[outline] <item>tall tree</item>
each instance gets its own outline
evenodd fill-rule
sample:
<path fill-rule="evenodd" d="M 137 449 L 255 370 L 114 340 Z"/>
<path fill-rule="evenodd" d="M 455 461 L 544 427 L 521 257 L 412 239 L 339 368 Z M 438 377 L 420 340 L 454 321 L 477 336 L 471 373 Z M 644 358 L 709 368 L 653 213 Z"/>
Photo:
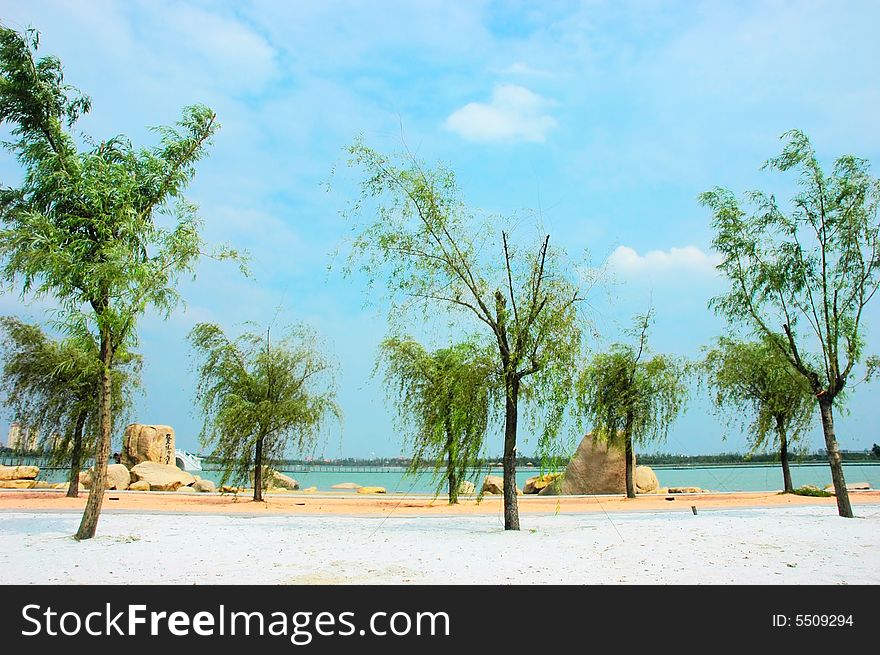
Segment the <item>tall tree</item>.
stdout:
<path fill-rule="evenodd" d="M 283 338 L 273 342 L 269 330 L 264 334 L 246 333 L 234 340 L 227 337 L 219 326 L 200 322 L 191 330 L 190 339 L 199 360 L 197 399 L 205 420 L 200 440 L 204 446 L 212 446 L 224 469 L 222 483 L 244 481 L 252 469 L 254 481 L 254 501 L 263 501 L 264 472 L 282 458 L 289 447 L 301 452 L 312 447 L 329 419 L 341 419 L 341 413 L 335 401 L 334 373 L 331 364 L 315 347 L 316 335 L 304 327 L 291 328 Z"/>
<path fill-rule="evenodd" d="M 102 370 L 98 345 L 93 335 L 86 333 L 72 335 L 62 340 L 53 340 L 38 326 L 9 316 L 0 318 L 0 329 L 3 333 L 2 372 L 0 387 L 4 394 L 4 403 L 10 410 L 14 419 L 29 430 L 40 433 L 42 449 L 50 453 L 52 464 L 69 466 L 68 497 L 77 497 L 83 454 L 94 446 L 94 439 L 99 427 L 99 392 Z M 139 385 L 141 359 L 137 356 L 124 352 L 117 354 L 117 366 L 114 370 L 111 383 L 111 401 L 114 424 L 130 408 L 133 392 Z"/>
<path fill-rule="evenodd" d="M 433 460 L 435 478 L 438 482 L 438 493 L 446 482 L 449 504 L 457 504 L 460 483 L 466 479 L 467 470 L 478 465 L 492 411 L 494 390 L 497 386 L 491 353 L 471 342 L 465 342 L 430 352 L 412 338 L 395 338 L 384 339 L 380 347 L 379 366 L 384 368 L 386 385 L 398 411 L 398 417 L 412 449 L 409 472 L 413 474 L 421 473 L 423 460 Z"/>
<path fill-rule="evenodd" d="M 672 423 L 682 410 L 687 398 L 687 388 L 684 382 L 688 373 L 686 364 L 675 357 L 657 354 L 648 359 L 648 335 L 652 312 L 636 318 L 637 345 L 614 343 L 608 352 L 596 354 L 580 374 L 577 383 L 577 400 L 582 418 L 589 422 L 598 434 L 611 441 L 620 439 L 624 441 L 626 493 L 628 498 L 635 498 L 633 462 L 634 444 L 643 445 L 651 441 L 665 439 Z"/>
<path fill-rule="evenodd" d="M 436 315 L 438 306 L 462 314 L 485 330 L 495 346 L 495 365 L 505 401 L 503 461 L 504 529 L 519 529 L 515 473 L 520 399 L 525 389 L 530 399 L 531 418 L 542 423 L 539 446 L 546 449 L 560 431 L 570 399 L 575 366 L 581 351 L 581 319 L 578 308 L 584 297 L 583 284 L 561 263 L 561 252 L 551 247 L 549 234 L 524 249 L 516 246 L 510 235 L 489 222 L 482 226 L 461 201 L 453 172 L 441 166 L 431 171 L 407 154 L 399 164 L 359 142 L 350 147 L 351 165 L 364 170 L 360 199 L 350 208 L 352 218 L 371 212 L 371 219 L 356 228 L 349 269 L 356 264 L 373 279 L 385 278 L 394 298 L 390 316 L 401 319 L 414 307 L 420 307 L 426 316 Z"/>
<path fill-rule="evenodd" d="M 836 159 L 829 173 L 822 170 L 808 137 L 797 129 L 783 134 L 785 144 L 780 155 L 765 162 L 764 169 L 796 172 L 799 190 L 787 207 L 780 206 L 775 196 L 753 190 L 741 202 L 731 191 L 719 187 L 698 196 L 701 203 L 713 211 L 714 247 L 724 258 L 718 269 L 731 281 L 730 291 L 712 299 L 710 306 L 735 324 L 742 325 L 771 342 L 807 382 L 818 404 L 839 514 L 845 517 L 853 517 L 835 433 L 833 407 L 840 402 L 855 367 L 864 358 L 863 312 L 880 285 L 880 227 L 878 216 L 880 181 L 870 176 L 868 161 L 847 154 Z M 866 376 L 871 374 L 877 360 L 869 357 Z"/>
<path fill-rule="evenodd" d="M 135 346 L 137 320 L 150 307 L 166 318 L 180 300 L 175 286 L 180 275 L 190 271 L 204 249 L 196 207 L 181 196 L 217 127 L 216 115 L 203 105 L 186 108 L 177 126 L 156 128 L 161 141 L 157 147 L 137 149 L 122 135 L 80 149 L 70 132 L 80 115 L 89 110 L 90 100 L 65 83 L 60 61 L 53 57 L 34 58 L 40 42 L 34 29 L 21 34 L 0 26 L 0 121 L 9 125 L 15 140 L 4 145 L 15 155 L 25 171 L 20 187 L 3 187 L 0 191 L 0 255 L 3 278 L 19 286 L 23 295 L 52 297 L 61 307 L 69 330 L 88 330 L 90 325 L 98 335 L 102 372 L 99 390 L 100 428 L 96 445 L 94 479 L 76 539 L 89 539 L 95 534 L 104 494 L 112 424 L 112 382 L 117 353 Z M 233 251 L 217 251 L 216 258 L 234 256 Z M 157 217 L 163 214 L 168 228 Z"/>
<path fill-rule="evenodd" d="M 763 449 L 772 444 L 778 449 L 782 469 L 785 492 L 791 493 L 793 489 L 789 464 L 789 448 L 809 426 L 813 415 L 815 399 L 806 380 L 795 370 L 790 362 L 767 337 L 759 342 L 742 342 L 729 338 L 719 338 L 713 348 L 708 349 L 702 364 L 703 374 L 713 394 L 713 402 L 717 409 L 724 412 L 735 422 L 748 423 L 748 440 L 753 452 Z M 751 421 L 745 421 L 744 416 L 752 416 Z"/>

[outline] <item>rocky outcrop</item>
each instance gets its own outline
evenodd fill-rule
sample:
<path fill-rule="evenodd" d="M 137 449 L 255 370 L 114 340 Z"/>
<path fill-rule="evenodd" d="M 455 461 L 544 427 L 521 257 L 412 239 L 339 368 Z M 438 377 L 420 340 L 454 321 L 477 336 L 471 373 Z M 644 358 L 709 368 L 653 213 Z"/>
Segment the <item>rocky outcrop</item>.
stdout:
<path fill-rule="evenodd" d="M 623 445 L 620 440 L 608 441 L 597 438 L 588 433 L 582 440 L 567 467 L 559 483 L 549 484 L 538 493 L 542 495 L 559 495 L 626 494 L 625 467 L 625 457 Z M 633 466 L 635 466 L 635 458 L 633 454 Z"/>
<path fill-rule="evenodd" d="M 385 494 L 387 490 L 383 487 L 377 486 L 363 486 L 365 487 L 360 487 L 357 491 L 358 494 Z"/>
<path fill-rule="evenodd" d="M 196 480 L 192 475 L 174 466 L 152 462 L 142 462 L 131 469 L 131 475 L 134 481 L 145 481 L 149 483 L 151 491 L 175 491 L 179 488 L 193 484 Z"/>
<path fill-rule="evenodd" d="M 175 432 L 171 426 L 158 425 L 131 424 L 126 427 L 123 438 L 123 446 L 121 454 L 121 463 L 130 468 L 144 462 L 153 462 L 168 465 L 175 465 Z"/>
<path fill-rule="evenodd" d="M 653 493 L 657 491 L 660 487 L 659 481 L 653 470 L 647 466 L 637 466 L 634 472 L 633 479 L 636 493 L 640 494 Z"/>
<path fill-rule="evenodd" d="M 133 491 L 150 491 L 150 485 L 147 481 L 143 480 L 139 480 L 130 484 L 128 490 Z"/>
<path fill-rule="evenodd" d="M 336 484 L 331 487 L 333 489 L 350 490 L 354 490 L 362 488 L 360 484 L 349 482 Z"/>
<path fill-rule="evenodd" d="M 35 466 L 4 466 L 0 465 L 0 481 L 23 480 L 35 480 L 39 473 L 39 467 Z"/>

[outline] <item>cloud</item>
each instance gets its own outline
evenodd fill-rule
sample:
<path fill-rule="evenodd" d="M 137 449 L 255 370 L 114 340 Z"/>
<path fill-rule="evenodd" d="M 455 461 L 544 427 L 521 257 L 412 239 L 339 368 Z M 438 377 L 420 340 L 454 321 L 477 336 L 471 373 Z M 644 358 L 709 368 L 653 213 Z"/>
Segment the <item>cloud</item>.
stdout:
<path fill-rule="evenodd" d="M 716 254 L 707 254 L 695 246 L 690 245 L 682 248 L 673 247 L 668 250 L 652 250 L 641 256 L 635 249 L 625 246 L 618 246 L 608 259 L 609 268 L 623 277 L 632 278 L 653 278 L 672 275 L 684 275 L 711 278 L 717 275 L 715 268 L 722 258 Z"/>
<path fill-rule="evenodd" d="M 509 141 L 544 142 L 548 131 L 556 125 L 556 120 L 544 112 L 555 103 L 521 86 L 510 84 L 499 84 L 493 90 L 490 103 L 471 102 L 454 112 L 446 119 L 445 127 L 467 140 L 480 142 Z"/>
<path fill-rule="evenodd" d="M 506 67 L 498 70 L 496 72 L 501 75 L 515 75 L 522 76 L 545 77 L 552 77 L 555 75 L 548 71 L 534 68 L 522 62 L 516 62 Z"/>

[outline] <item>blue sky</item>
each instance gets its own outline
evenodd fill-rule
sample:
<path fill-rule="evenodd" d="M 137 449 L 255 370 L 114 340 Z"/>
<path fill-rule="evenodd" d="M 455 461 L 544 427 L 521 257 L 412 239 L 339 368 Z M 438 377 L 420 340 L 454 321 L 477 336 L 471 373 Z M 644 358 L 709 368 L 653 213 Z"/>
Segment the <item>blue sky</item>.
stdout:
<path fill-rule="evenodd" d="M 197 321 L 215 321 L 234 333 L 245 319 L 266 325 L 281 307 L 278 322 L 304 322 L 317 329 L 340 364 L 339 391 L 345 422 L 318 449 L 327 456 L 398 455 L 401 447 L 380 383 L 371 377 L 376 346 L 387 331 L 386 306 L 367 295 L 364 279 L 343 277 L 332 254 L 350 233 L 340 214 L 355 192 L 342 149 L 359 135 L 380 151 L 400 150 L 402 129 L 408 145 L 429 163 L 441 160 L 454 169 L 470 206 L 506 216 L 538 209 L 551 238 L 572 253 L 587 249 L 595 266 L 605 262 L 616 279 L 589 299 L 601 348 L 618 337 L 634 313 L 656 306 L 653 349 L 693 357 L 725 324 L 706 309 L 706 300 L 725 287 L 715 273 L 708 213 L 696 203 L 697 194 L 716 185 L 789 193 L 792 181 L 759 170 L 762 162 L 779 151 L 779 135 L 795 126 L 807 132 L 824 162 L 848 152 L 880 162 L 878 46 L 875 33 L 880 11 L 876 2 L 431 2 L 17 2 L 1 1 L 0 18 L 11 27 L 35 26 L 42 32 L 42 53 L 61 57 L 68 81 L 93 97 L 93 110 L 77 127 L 99 139 L 125 132 L 138 144 L 155 142 L 146 126 L 173 123 L 184 105 L 201 102 L 214 108 L 222 126 L 209 157 L 202 162 L 187 197 L 200 205 L 207 238 L 250 250 L 253 276 L 244 279 L 233 266 L 204 262 L 196 279 L 180 285 L 188 304 L 164 322 L 147 315 L 139 330 L 145 362 L 144 387 L 134 417 L 139 422 L 172 424 L 180 447 L 196 450 L 199 419 L 193 410 L 193 379 L 185 336 Z M 744 437 L 734 430 L 727 439 L 699 390 L 659 451 L 695 453 L 745 449 Z M 877 386 L 857 388 L 837 429 L 842 448 L 863 449 L 880 440 Z M 44 321 L 47 302 L 26 304 L 9 292 L 0 297 L 0 311 Z M 879 300 L 867 314 L 869 351 L 877 352 Z M 13 184 L 21 174 L 13 158 L 1 155 L 0 182 Z M 524 431 L 520 452 L 532 452 L 536 440 Z M 814 429 L 807 445 L 821 448 L 821 431 Z M 501 452 L 500 434 L 489 450 Z"/>

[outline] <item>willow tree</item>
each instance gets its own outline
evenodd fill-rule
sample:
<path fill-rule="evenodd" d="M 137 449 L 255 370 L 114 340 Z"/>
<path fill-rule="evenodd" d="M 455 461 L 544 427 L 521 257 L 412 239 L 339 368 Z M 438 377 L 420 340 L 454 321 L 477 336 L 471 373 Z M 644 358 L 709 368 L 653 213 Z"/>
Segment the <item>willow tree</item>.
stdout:
<path fill-rule="evenodd" d="M 293 327 L 279 340 L 272 342 L 269 329 L 265 334 L 246 333 L 235 339 L 228 338 L 219 326 L 201 322 L 192 329 L 189 337 L 200 364 L 198 368 L 197 401 L 205 418 L 200 438 L 203 446 L 214 448 L 213 456 L 219 458 L 224 471 L 222 483 L 244 481 L 253 470 L 254 501 L 263 501 L 263 473 L 280 460 L 290 448 L 302 452 L 312 447 L 330 418 L 341 419 L 341 413 L 335 401 L 334 370 L 330 363 L 315 347 L 316 335 L 305 327 Z"/>
<path fill-rule="evenodd" d="M 494 365 L 504 399 L 503 489 L 505 529 L 519 529 L 515 473 L 520 398 L 526 390 L 534 412 L 531 417 L 542 425 L 538 446 L 547 447 L 559 433 L 570 398 L 575 366 L 581 350 L 581 324 L 578 306 L 584 298 L 581 282 L 562 261 L 562 251 L 551 247 L 549 234 L 519 248 L 510 234 L 490 222 L 481 223 L 462 203 L 453 172 L 441 166 L 431 171 L 407 154 L 399 163 L 358 142 L 349 148 L 350 164 L 362 170 L 361 195 L 348 214 L 355 219 L 369 214 L 369 221 L 357 222 L 348 271 L 358 267 L 372 279 L 385 279 L 392 296 L 391 317 L 402 320 L 421 310 L 425 318 L 437 316 L 437 309 L 450 310 L 468 331 L 474 325 L 481 326 L 494 345 Z"/>
<path fill-rule="evenodd" d="M 658 354 L 648 358 L 648 335 L 651 316 L 649 312 L 637 318 L 637 345 L 614 343 L 607 352 L 596 354 L 582 370 L 577 381 L 577 401 L 582 419 L 591 424 L 599 436 L 610 441 L 622 439 L 624 443 L 626 492 L 628 498 L 635 498 L 633 462 L 634 444 L 642 445 L 665 439 L 672 423 L 682 410 L 687 399 L 687 388 L 684 382 L 688 374 L 688 365 L 673 356 Z"/>
<path fill-rule="evenodd" d="M 40 326 L 24 322 L 14 317 L 1 317 L 0 328 L 3 332 L 2 370 L 0 388 L 4 395 L 3 402 L 10 411 L 14 420 L 41 435 L 40 446 L 49 454 L 52 465 L 69 465 L 68 497 L 77 497 L 83 453 L 93 447 L 99 424 L 98 394 L 102 371 L 98 345 L 93 335 L 86 333 L 74 334 L 62 340 L 51 339 Z M 134 355 L 123 353 L 117 355 L 118 366 L 113 372 L 111 387 L 111 401 L 114 421 L 130 408 L 133 392 L 139 385 L 141 359 Z"/>
<path fill-rule="evenodd" d="M 412 338 L 394 338 L 385 339 L 380 346 L 379 366 L 384 368 L 386 385 L 398 411 L 398 418 L 412 451 L 409 473 L 419 474 L 426 459 L 434 463 L 434 477 L 438 482 L 437 493 L 446 483 L 449 504 L 457 504 L 460 484 L 466 478 L 468 469 L 478 465 L 492 411 L 495 369 L 491 358 L 485 349 L 471 342 L 465 342 L 430 352 Z"/>
<path fill-rule="evenodd" d="M 0 26 L 0 121 L 10 126 L 14 140 L 5 144 L 24 169 L 21 186 L 0 189 L 0 254 L 3 278 L 19 287 L 23 296 L 50 297 L 60 306 L 67 329 L 93 331 L 98 335 L 101 378 L 98 392 L 100 420 L 96 443 L 94 479 L 76 539 L 94 537 L 106 486 L 106 473 L 111 441 L 113 372 L 120 352 L 131 350 L 136 343 L 136 323 L 149 307 L 166 318 L 180 300 L 175 286 L 181 274 L 189 272 L 204 249 L 196 207 L 181 196 L 218 125 L 213 111 L 201 105 L 186 108 L 177 126 L 156 128 L 160 144 L 151 148 L 136 148 L 124 135 L 97 142 L 88 139 L 81 150 L 71 133 L 78 118 L 90 108 L 90 100 L 65 83 L 61 63 L 54 57 L 35 58 L 40 39 L 33 29 L 22 34 Z M 224 249 L 213 256 L 227 257 L 235 254 Z"/>
<path fill-rule="evenodd" d="M 805 380 L 818 405 L 839 515 L 853 517 L 834 428 L 833 408 L 851 380 L 854 368 L 864 357 L 864 312 L 880 284 L 880 222 L 878 216 L 880 181 L 870 176 L 869 162 L 851 155 L 839 156 L 828 173 L 823 170 L 807 136 L 796 130 L 785 133 L 782 154 L 765 162 L 764 169 L 796 173 L 799 191 L 787 206 L 780 206 L 775 196 L 756 191 L 748 193 L 742 201 L 726 188 L 716 188 L 699 196 L 699 201 L 713 211 L 714 247 L 724 258 L 718 268 L 731 283 L 729 291 L 711 300 L 712 309 L 768 340 Z M 868 377 L 877 360 L 868 359 Z"/>
<path fill-rule="evenodd" d="M 771 445 L 778 449 L 783 475 L 784 491 L 790 494 L 793 490 L 789 462 L 789 448 L 809 426 L 813 415 L 815 400 L 805 379 L 767 338 L 759 342 L 743 342 L 728 338 L 719 338 L 713 348 L 707 350 L 701 367 L 706 380 L 713 393 L 712 399 L 716 408 L 726 414 L 734 423 L 747 424 L 747 438 L 752 452 L 761 450 Z M 745 416 L 752 416 L 751 421 L 744 420 Z"/>

